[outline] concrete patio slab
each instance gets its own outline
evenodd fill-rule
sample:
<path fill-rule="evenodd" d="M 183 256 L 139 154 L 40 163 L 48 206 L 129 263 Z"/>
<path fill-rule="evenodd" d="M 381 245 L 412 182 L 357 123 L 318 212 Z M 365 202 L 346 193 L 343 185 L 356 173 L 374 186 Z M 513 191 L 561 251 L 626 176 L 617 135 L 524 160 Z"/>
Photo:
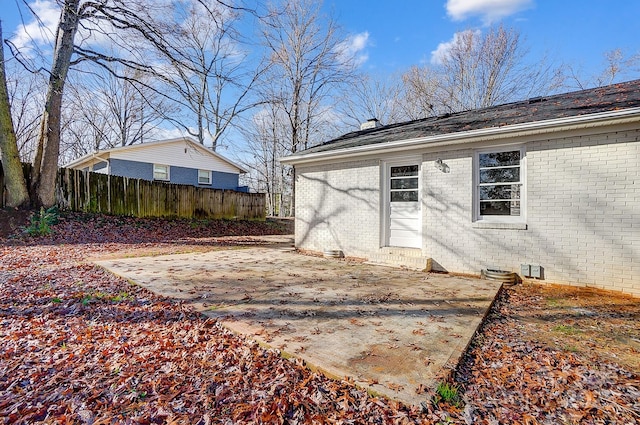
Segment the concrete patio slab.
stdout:
<path fill-rule="evenodd" d="M 500 283 L 484 280 L 420 272 L 302 255 L 285 249 L 260 247 L 227 249 L 208 252 L 100 261 L 96 263 L 159 294 L 184 300 L 207 315 L 218 319 L 228 328 L 305 360 L 310 367 L 318 369 L 334 377 L 350 379 L 372 391 L 414 406 L 427 399 L 424 390 L 434 387 L 458 361 L 500 288 Z"/>

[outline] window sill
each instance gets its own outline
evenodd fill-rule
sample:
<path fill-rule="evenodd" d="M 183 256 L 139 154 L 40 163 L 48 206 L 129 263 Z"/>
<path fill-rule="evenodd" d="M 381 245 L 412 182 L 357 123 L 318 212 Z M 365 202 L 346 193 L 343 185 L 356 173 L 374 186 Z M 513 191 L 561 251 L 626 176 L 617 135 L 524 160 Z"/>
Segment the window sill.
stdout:
<path fill-rule="evenodd" d="M 472 228 L 483 229 L 494 229 L 515 230 L 527 230 L 527 223 L 508 223 L 477 221 L 472 223 Z"/>

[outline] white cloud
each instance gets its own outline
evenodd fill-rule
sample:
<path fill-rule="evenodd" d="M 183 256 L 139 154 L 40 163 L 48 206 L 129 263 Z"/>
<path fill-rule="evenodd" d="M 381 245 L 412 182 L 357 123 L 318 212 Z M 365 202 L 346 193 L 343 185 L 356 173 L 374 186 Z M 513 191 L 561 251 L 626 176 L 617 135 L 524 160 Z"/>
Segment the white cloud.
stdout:
<path fill-rule="evenodd" d="M 337 46 L 339 57 L 345 63 L 352 59 L 355 61 L 355 65 L 360 66 L 368 60 L 368 55 L 365 50 L 369 43 L 369 32 L 363 32 L 357 34 L 351 35 Z"/>
<path fill-rule="evenodd" d="M 60 9 L 54 0 L 37 0 L 29 4 L 39 19 L 33 19 L 23 25 L 18 26 L 12 39 L 11 42 L 25 54 L 36 46 L 53 43 L 60 15 Z"/>
<path fill-rule="evenodd" d="M 173 127 L 175 128 L 155 128 L 147 132 L 145 135 L 146 136 L 145 140 L 150 141 L 170 139 L 184 137 L 193 137 L 188 134 L 184 129 L 180 129 Z M 191 130 L 196 131 L 196 129 L 194 128 Z"/>
<path fill-rule="evenodd" d="M 446 7 L 447 13 L 454 21 L 461 21 L 473 16 L 480 16 L 484 23 L 487 25 L 518 12 L 529 8 L 533 6 L 535 0 L 447 0 Z"/>
<path fill-rule="evenodd" d="M 454 34 L 452 39 L 446 42 L 440 43 L 436 49 L 431 52 L 431 58 L 430 62 L 433 64 L 438 65 L 442 64 L 444 58 L 445 58 L 449 55 L 452 48 L 457 45 L 461 43 L 461 39 L 466 36 L 471 36 L 477 38 L 481 34 L 481 30 L 466 30 Z"/>
<path fill-rule="evenodd" d="M 24 24 L 18 26 L 11 41 L 21 52 L 25 56 L 30 56 L 33 50 L 46 46 L 45 51 L 53 48 L 57 27 L 60 17 L 61 9 L 56 0 L 34 0 L 27 3 L 33 11 L 34 15 L 29 12 L 27 8 L 23 7 L 25 19 L 32 18 Z M 82 25 L 79 26 L 75 41 L 84 47 L 117 49 L 111 38 L 118 38 L 113 26 L 104 20 L 98 21 L 87 19 L 83 19 Z M 165 13 L 172 3 L 172 0 L 142 0 L 138 7 L 148 9 L 152 8 L 159 13 Z"/>

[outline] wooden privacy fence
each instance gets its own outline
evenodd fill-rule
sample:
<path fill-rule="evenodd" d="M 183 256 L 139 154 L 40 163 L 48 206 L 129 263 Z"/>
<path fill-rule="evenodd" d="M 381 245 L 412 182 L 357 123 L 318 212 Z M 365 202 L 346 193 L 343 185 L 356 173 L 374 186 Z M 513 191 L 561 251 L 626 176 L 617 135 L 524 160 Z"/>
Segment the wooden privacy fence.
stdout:
<path fill-rule="evenodd" d="M 214 189 L 114 176 L 78 170 L 61 168 L 58 175 L 57 194 L 58 205 L 62 208 L 78 211 L 94 212 L 141 217 L 174 217 L 208 219 L 222 219 L 264 220 L 266 216 L 265 194 L 259 193 L 248 193 L 229 190 Z"/>

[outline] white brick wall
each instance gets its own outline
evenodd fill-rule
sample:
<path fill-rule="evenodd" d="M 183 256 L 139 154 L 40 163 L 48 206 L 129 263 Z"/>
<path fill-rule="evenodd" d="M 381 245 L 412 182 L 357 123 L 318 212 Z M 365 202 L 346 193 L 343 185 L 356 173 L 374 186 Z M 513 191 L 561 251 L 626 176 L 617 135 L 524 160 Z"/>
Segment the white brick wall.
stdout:
<path fill-rule="evenodd" d="M 422 174 L 423 254 L 432 258 L 434 267 L 452 272 L 480 274 L 480 270 L 488 267 L 519 272 L 521 263 L 542 265 L 546 282 L 593 286 L 626 292 L 640 296 L 640 129 L 587 136 L 575 136 L 562 139 L 531 141 L 525 143 L 527 162 L 527 228 L 523 230 L 480 228 L 473 222 L 473 150 L 469 149 L 423 154 Z M 346 255 L 368 256 L 378 251 L 380 244 L 380 161 L 370 160 L 328 165 L 296 167 L 296 246 L 319 251 L 326 249 L 342 249 Z M 449 167 L 449 173 L 440 172 L 433 164 L 440 157 Z"/>
<path fill-rule="evenodd" d="M 526 143 L 527 169 L 527 230 L 477 228 L 472 221 L 472 166 L 473 150 L 468 150 L 424 155 L 424 253 L 432 258 L 435 265 L 452 272 L 479 273 L 481 269 L 490 267 L 519 272 L 519 264 L 537 264 L 544 268 L 545 281 L 605 288 L 640 295 L 640 166 L 640 130 L 532 142 Z M 432 164 L 437 156 L 450 166 L 450 174 L 441 173 Z"/>
<path fill-rule="evenodd" d="M 370 160 L 308 167 L 296 166 L 296 217 L 295 221 L 296 231 L 296 247 L 323 252 L 326 249 L 340 249 L 348 256 L 365 256 L 373 249 L 378 250 L 380 243 L 380 166 L 378 161 Z"/>

